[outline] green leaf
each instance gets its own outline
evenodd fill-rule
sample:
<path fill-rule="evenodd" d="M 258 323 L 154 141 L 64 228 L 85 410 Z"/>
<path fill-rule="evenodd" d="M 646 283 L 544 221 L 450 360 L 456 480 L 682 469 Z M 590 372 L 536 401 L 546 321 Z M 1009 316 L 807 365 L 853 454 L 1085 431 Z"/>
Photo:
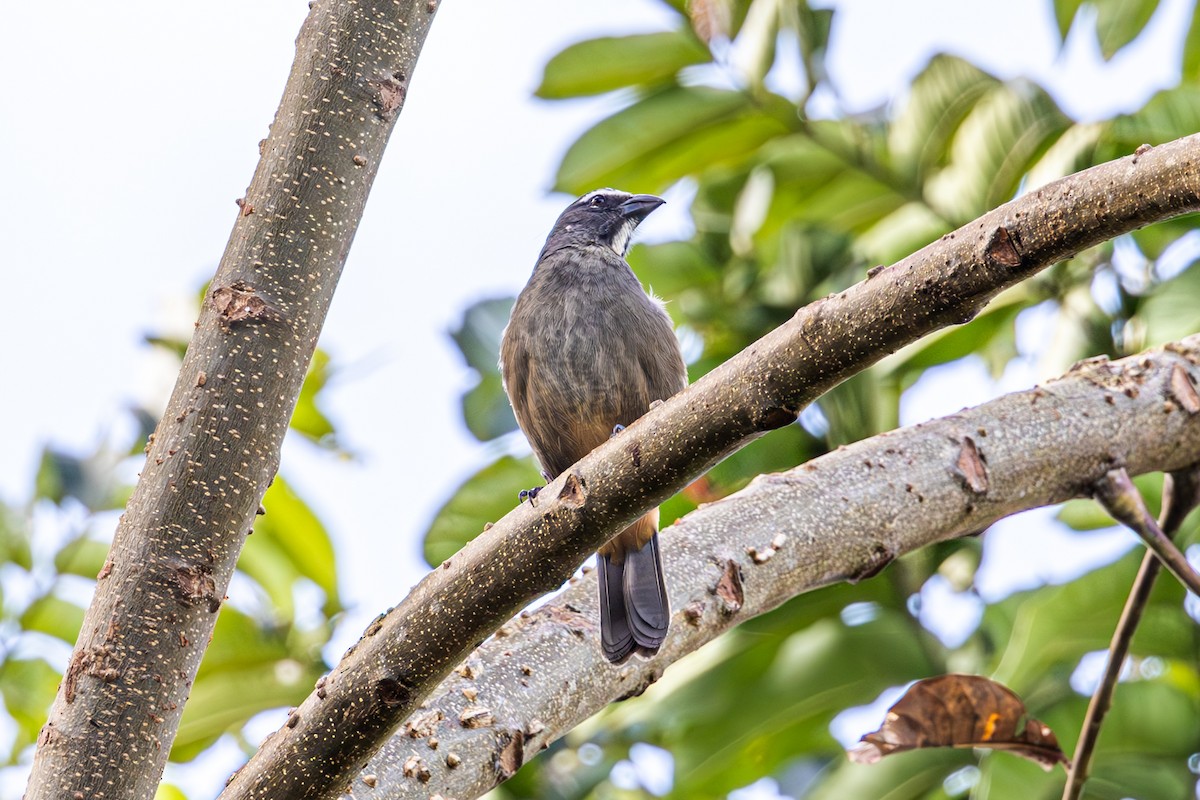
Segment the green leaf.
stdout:
<path fill-rule="evenodd" d="M 1135 745 L 1119 755 L 1097 758 L 1093 773 L 1089 778 L 1086 797 L 1107 800 L 1124 800 L 1128 798 L 1185 798 L 1195 793 L 1196 777 L 1187 767 L 1187 757 L 1158 757 L 1142 752 L 1142 748 Z M 1104 730 L 1107 734 L 1113 724 L 1106 721 Z"/>
<path fill-rule="evenodd" d="M 967 324 L 943 328 L 902 349 L 885 361 L 885 365 L 902 381 L 916 379 L 918 373 L 930 367 L 945 364 L 975 354 L 986 355 L 993 370 L 1000 369 L 1012 358 L 1016 356 L 1015 323 L 1018 315 L 1028 304 L 1028 291 L 1007 292 L 990 305 L 985 311 Z"/>
<path fill-rule="evenodd" d="M 458 327 L 449 333 L 458 346 L 468 366 L 481 374 L 498 373 L 499 347 L 503 331 L 508 321 L 515 298 L 511 297 L 503 297 L 480 300 L 468 306 Z"/>
<path fill-rule="evenodd" d="M 280 723 L 287 717 L 282 709 L 299 705 L 310 693 L 316 680 L 324 673 L 324 669 L 308 667 L 290 660 L 258 664 L 245 669 L 227 670 L 197 678 L 193 685 L 170 757 L 177 762 L 192 760 L 225 733 L 238 729 L 258 713 L 275 708 L 281 709 L 279 716 Z"/>
<path fill-rule="evenodd" d="M 191 691 L 171 757 L 175 761 L 191 760 L 224 733 L 238 728 L 256 714 L 267 709 L 297 705 L 310 693 L 315 682 L 327 669 L 320 656 L 320 645 L 328 638 L 324 628 L 315 635 L 303 635 L 291 628 L 267 625 L 227 605 L 221 611 L 211 643 L 207 649 Z"/>
<path fill-rule="evenodd" d="M 912 800 L 939 799 L 946 796 L 938 791 L 949 774 L 973 762 L 970 752 L 945 748 L 914 751 L 869 765 L 851 763 L 843 757 L 833 762 L 830 771 L 811 793 L 805 795 L 805 800 L 841 800 L 845 798 L 869 798 L 873 800 Z"/>
<path fill-rule="evenodd" d="M 486 442 L 496 439 L 517 429 L 516 419 L 499 374 L 487 374 L 471 389 L 464 394 L 462 400 L 463 415 L 468 429 L 478 440 Z"/>
<path fill-rule="evenodd" d="M 1157 0 L 1054 0 L 1054 10 L 1060 36 L 1060 40 L 1064 41 L 1077 18 L 1079 10 L 1086 4 L 1096 10 L 1095 34 L 1101 54 L 1106 61 L 1139 36 L 1157 8 Z"/>
<path fill-rule="evenodd" d="M 702 87 L 672 87 L 650 95 L 590 128 L 569 149 L 559 167 L 555 189 L 577 195 L 601 186 L 615 186 L 631 191 L 660 192 L 681 178 L 741 160 L 766 141 L 786 131 L 785 125 L 775 116 L 765 113 L 742 93 Z"/>
<path fill-rule="evenodd" d="M 48 445 L 44 447 L 35 482 L 36 496 L 61 505 L 68 499 L 75 499 L 91 511 L 109 510 L 121 507 L 128 490 L 119 484 L 112 471 L 119 457 L 102 448 L 87 457 L 77 456 Z"/>
<path fill-rule="evenodd" d="M 836 233 L 831 226 L 795 222 L 784 226 L 777 237 L 763 236 L 756 248 L 760 261 L 757 282 L 747 298 L 756 302 L 755 310 L 761 315 L 761 324 L 744 328 L 749 340 L 757 338 L 780 324 L 794 313 L 797 308 L 833 291 L 839 291 L 861 280 L 866 270 L 849 252 L 850 235 Z"/>
<path fill-rule="evenodd" d="M 1017 797 L 1033 800 L 1057 800 L 1061 795 L 1065 779 L 1064 771 L 1057 769 L 1047 773 L 1038 765 L 1026 760 L 1013 757 L 1006 753 L 994 752 L 983 755 L 980 761 L 980 775 L 976 790 L 971 796 L 998 798 Z M 1070 737 L 1072 728 L 1068 727 L 1062 731 Z M 1072 726 L 1078 727 L 1079 719 L 1070 721 Z M 1048 721 L 1031 712 L 1034 716 L 1049 725 Z M 1069 752 L 1066 741 L 1062 741 L 1065 752 Z M 1093 795 L 1088 791 L 1085 796 L 1091 800 Z M 1051 727 L 1057 732 L 1061 729 Z"/>
<path fill-rule="evenodd" d="M 485 525 L 501 518 L 516 506 L 519 492 L 544 483 L 531 457 L 520 459 L 505 455 L 467 479 L 438 511 L 425 536 L 424 554 L 428 564 L 436 566 L 450 557 L 481 532 Z"/>
<path fill-rule="evenodd" d="M 1117 523 L 1098 503 L 1089 499 L 1073 499 L 1064 503 L 1055 516 L 1057 520 L 1077 531 L 1099 530 L 1114 527 Z"/>
<path fill-rule="evenodd" d="M 962 224 L 1013 197 L 1022 179 L 1031 167 L 1070 125 L 1070 121 L 1043 89 L 1023 80 L 996 86 L 984 93 L 963 120 L 953 138 L 948 165 L 929 180 L 924 191 L 929 203 L 936 212 L 957 224 Z"/>
<path fill-rule="evenodd" d="M 889 213 L 869 228 L 854 241 L 855 252 L 868 264 L 879 265 L 889 265 L 916 251 L 950 231 L 950 225 L 923 203 L 910 202 Z"/>
<path fill-rule="evenodd" d="M 7 504 L 0 502 L 0 563 L 12 563 L 26 570 L 32 569 L 32 555 L 29 542 L 29 534 L 25 518 L 17 515 Z"/>
<path fill-rule="evenodd" d="M 758 0 L 750 4 L 733 44 L 734 52 L 738 55 L 737 62 L 741 67 L 744 79 L 751 87 L 760 88 L 765 78 L 775 61 L 777 40 L 779 35 L 781 3 L 776 0 Z"/>
<path fill-rule="evenodd" d="M 936 55 L 913 81 L 905 101 L 889 128 L 888 143 L 896 171 L 908 180 L 920 183 L 929 170 L 947 159 L 949 143 L 963 120 L 984 94 L 1000 84 L 996 79 L 963 59 L 948 55 Z"/>
<path fill-rule="evenodd" d="M 675 31 L 592 39 L 572 45 L 555 55 L 546 65 L 541 83 L 535 92 L 537 96 L 548 99 L 558 99 L 599 94 L 631 86 L 654 84 L 672 79 L 682 68 L 710 60 L 710 53 L 689 30 L 681 29 Z"/>
<path fill-rule="evenodd" d="M 334 548 L 323 523 L 282 477 L 277 476 L 265 495 L 263 503 L 266 514 L 257 518 L 252 535 L 248 537 L 238 565 L 238 569 L 259 583 L 286 619 L 291 619 L 293 612 L 293 590 L 296 579 L 305 578 L 316 584 L 325 594 L 324 614 L 331 616 L 341 610 Z"/>
<path fill-rule="evenodd" d="M 69 541 L 55 554 L 54 565 L 57 573 L 75 575 L 94 581 L 107 560 L 110 548 L 109 543 L 96 540 L 87 535 Z"/>
<path fill-rule="evenodd" d="M 21 628 L 25 631 L 37 631 L 51 636 L 70 644 L 74 643 L 82 626 L 84 615 L 84 609 L 53 594 L 49 594 L 41 597 L 32 602 L 20 617 Z"/>
<path fill-rule="evenodd" d="M 808 2 L 797 2 L 797 34 L 806 75 L 810 90 L 827 79 L 825 61 L 834 15 L 834 9 L 823 8 L 813 9 Z"/>
<path fill-rule="evenodd" d="M 289 623 L 296 618 L 294 589 L 301 576 L 289 559 L 281 550 L 277 537 L 259 537 L 259 533 L 269 529 L 265 526 L 259 526 L 251 537 L 239 560 L 238 567 L 239 571 L 250 578 L 265 595 L 272 614 L 280 622 Z M 257 543 L 251 548 L 249 542 L 256 539 Z"/>
<path fill-rule="evenodd" d="M 1069 675 L 1084 654 L 1106 648 L 1143 555 L 1138 549 L 1109 566 L 1092 571 L 1067 584 L 1018 593 L 986 608 L 980 628 L 986 640 L 1001 645 L 991 676 L 1028 699 L 1036 696 L 1034 690 L 1040 683 Z M 1192 623 L 1181 609 L 1183 591 L 1175 581 L 1158 581 L 1134 641 L 1134 654 L 1186 658 L 1194 655 L 1195 643 L 1189 632 Z"/>
<path fill-rule="evenodd" d="M 786 640 L 763 680 L 757 701 L 749 701 L 737 712 L 750 714 L 750 719 L 738 727 L 738 736 L 712 742 L 704 755 L 690 743 L 677 762 L 676 793 L 684 797 L 697 796 L 704 788 L 714 785 L 731 789 L 791 756 L 793 749 L 822 747 L 836 753 L 827 725 L 840 708 L 874 697 L 891 683 L 903 683 L 930 668 L 905 622 L 886 616 L 861 628 L 848 628 L 832 619 L 820 622 Z M 886 665 L 871 657 L 881 649 L 890 654 Z M 714 732 L 730 733 L 725 725 L 713 725 Z M 838 664 L 837 670 L 829 670 L 829 664 Z"/>
<path fill-rule="evenodd" d="M 629 252 L 628 261 L 646 289 L 655 295 L 666 300 L 666 308 L 677 324 L 686 322 L 686 315 L 681 313 L 685 295 L 704 295 L 714 290 L 721 276 L 721 269 L 708 258 L 704 250 L 693 242 L 676 241 L 652 245 L 642 244 L 635 245 Z"/>
<path fill-rule="evenodd" d="M 1140 307 L 1138 316 L 1145 324 L 1146 331 L 1145 336 L 1147 346 L 1161 344 L 1177 340 L 1200 330 L 1200 303 L 1195 302 L 1200 293 L 1200 266 L 1194 265 L 1173 279 L 1156 286 Z"/>
<path fill-rule="evenodd" d="M 185 339 L 148 334 L 143 337 L 144 342 L 153 346 L 161 348 L 171 354 L 175 356 L 178 360 L 182 361 L 186 353 L 189 342 Z"/>
<path fill-rule="evenodd" d="M 291 656 L 287 638 L 289 627 L 268 625 L 226 603 L 217 620 L 212 640 L 209 644 L 198 672 L 201 676 L 222 671 L 234 671 L 253 666 L 272 663 Z"/>
<path fill-rule="evenodd" d="M 1192 16 L 1184 43 L 1181 83 L 1186 84 L 1194 84 L 1200 81 L 1200 4 L 1196 4 L 1193 8 Z"/>
<path fill-rule="evenodd" d="M 1157 93 L 1136 113 L 1119 116 L 1113 121 L 1109 135 L 1103 138 L 1109 146 L 1103 157 L 1110 158 L 1126 155 L 1145 142 L 1152 145 L 1164 143 L 1200 130 L 1200 85 L 1181 85 Z"/>
<path fill-rule="evenodd" d="M 1083 6 L 1084 0 L 1054 0 L 1053 7 L 1061 42 L 1065 40 L 1079 10 Z"/>
<path fill-rule="evenodd" d="M 463 415 L 468 428 L 480 441 L 489 441 L 517 429 L 517 423 L 503 386 L 498 367 L 500 341 L 515 298 L 506 297 L 478 301 L 467 308 L 459 327 L 450 333 L 467 363 L 479 375 L 479 382 L 463 396 Z"/>
<path fill-rule="evenodd" d="M 57 692 L 60 674 L 43 659 L 23 659 L 7 658 L 0 667 L 0 692 L 3 696 L 6 709 L 16 724 L 16 734 L 9 760 L 9 764 L 15 764 L 20 753 L 35 741 Z"/>
<path fill-rule="evenodd" d="M 1123 48 L 1139 36 L 1159 5 L 1157 0 L 1091 0 L 1097 9 L 1096 33 L 1102 55 L 1106 61 L 1111 59 Z"/>
<path fill-rule="evenodd" d="M 153 800 L 188 800 L 187 795 L 178 787 L 174 785 L 163 783 L 158 786 Z"/>
<path fill-rule="evenodd" d="M 834 126 L 810 122 L 810 133 L 777 138 L 761 149 L 761 163 L 773 173 L 776 188 L 766 219 L 755 237 L 756 244 L 762 249 L 787 226 L 800 223 L 816 225 L 838 232 L 859 233 L 869 228 L 907 202 L 907 198 L 888 182 L 889 176 L 881 168 L 872 168 L 872 144 L 856 143 L 854 135 L 839 135 Z"/>
<path fill-rule="evenodd" d="M 1108 123 L 1077 123 L 1068 128 L 1058 140 L 1054 142 L 1040 159 L 1031 166 L 1023 187 L 1024 193 L 1039 188 L 1055 180 L 1082 170 L 1098 162 L 1095 156 L 1098 143 L 1103 139 L 1109 127 Z"/>
<path fill-rule="evenodd" d="M 297 404 L 290 422 L 290 428 L 318 445 L 330 449 L 337 449 L 334 425 L 319 407 L 318 400 L 320 394 L 325 388 L 332 373 L 329 354 L 319 348 L 314 354 L 302 385 Z"/>
<path fill-rule="evenodd" d="M 1105 736 L 1101 737 L 1097 765 L 1116 755 L 1131 755 L 1138 751 L 1177 756 L 1179 767 L 1184 767 L 1186 759 L 1196 751 L 1195 743 L 1200 742 L 1200 687 L 1195 668 L 1200 649 L 1193 640 L 1191 652 L 1177 663 L 1180 673 L 1177 677 L 1170 669 L 1159 679 L 1130 681 L 1119 684 L 1110 714 L 1105 721 Z M 1097 778 L 1109 772 L 1108 778 L 1118 777 L 1119 771 L 1115 769 L 1103 771 L 1097 769 Z M 1132 796 L 1152 796 L 1142 792 L 1137 792 Z"/>

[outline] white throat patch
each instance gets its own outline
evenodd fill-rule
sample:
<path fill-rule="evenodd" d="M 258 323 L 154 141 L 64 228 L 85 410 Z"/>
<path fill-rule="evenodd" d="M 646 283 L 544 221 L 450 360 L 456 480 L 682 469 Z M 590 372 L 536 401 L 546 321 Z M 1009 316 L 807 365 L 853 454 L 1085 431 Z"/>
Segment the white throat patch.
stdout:
<path fill-rule="evenodd" d="M 639 222 L 632 219 L 625 219 L 622 223 L 620 228 L 615 232 L 610 245 L 614 252 L 619 256 L 623 258 L 626 254 L 629 247 L 632 234 Z"/>

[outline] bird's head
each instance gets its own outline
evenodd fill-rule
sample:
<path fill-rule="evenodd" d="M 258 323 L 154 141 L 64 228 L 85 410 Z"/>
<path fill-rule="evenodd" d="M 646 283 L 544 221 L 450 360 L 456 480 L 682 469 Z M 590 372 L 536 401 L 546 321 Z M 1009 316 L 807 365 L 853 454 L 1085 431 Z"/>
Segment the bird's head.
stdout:
<path fill-rule="evenodd" d="M 563 211 L 556 222 L 547 241 L 547 249 L 557 243 L 580 243 L 599 244 L 609 247 L 620 257 L 624 257 L 629 247 L 632 234 L 639 224 L 653 211 L 665 202 L 661 198 L 646 194 L 633 195 L 622 191 L 607 188 L 593 191 L 580 197 Z"/>

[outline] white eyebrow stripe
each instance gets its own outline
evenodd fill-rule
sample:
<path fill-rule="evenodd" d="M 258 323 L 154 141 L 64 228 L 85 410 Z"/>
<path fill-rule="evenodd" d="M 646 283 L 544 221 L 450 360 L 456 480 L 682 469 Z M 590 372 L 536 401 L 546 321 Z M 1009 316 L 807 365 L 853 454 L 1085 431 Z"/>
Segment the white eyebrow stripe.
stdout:
<path fill-rule="evenodd" d="M 579 198 L 576 202 L 576 204 L 585 204 L 595 197 L 600 195 L 611 196 L 623 194 L 617 190 L 610 188 L 601 188 L 590 192 Z"/>

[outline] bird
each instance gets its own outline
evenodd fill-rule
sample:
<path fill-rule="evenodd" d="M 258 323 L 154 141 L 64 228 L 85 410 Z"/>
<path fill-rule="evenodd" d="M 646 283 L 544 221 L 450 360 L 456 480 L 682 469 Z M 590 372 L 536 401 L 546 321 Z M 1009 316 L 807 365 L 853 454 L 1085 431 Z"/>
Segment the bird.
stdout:
<path fill-rule="evenodd" d="M 642 415 L 653 405 L 676 394 L 687 385 L 687 372 L 673 324 L 662 302 L 646 292 L 625 258 L 637 225 L 665 202 L 659 197 L 605 188 L 589 192 L 571 203 L 556 220 L 540 253 L 531 277 L 517 298 L 501 340 L 499 369 L 518 424 L 530 443 L 547 483 Z M 608 661 L 619 665 L 635 653 L 648 657 L 657 652 L 665 638 L 670 614 L 658 539 L 658 511 L 656 507 L 603 545 L 597 552 L 601 649 Z M 521 495 L 537 496 L 535 488 Z"/>

